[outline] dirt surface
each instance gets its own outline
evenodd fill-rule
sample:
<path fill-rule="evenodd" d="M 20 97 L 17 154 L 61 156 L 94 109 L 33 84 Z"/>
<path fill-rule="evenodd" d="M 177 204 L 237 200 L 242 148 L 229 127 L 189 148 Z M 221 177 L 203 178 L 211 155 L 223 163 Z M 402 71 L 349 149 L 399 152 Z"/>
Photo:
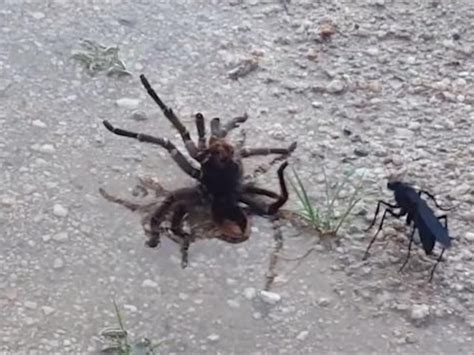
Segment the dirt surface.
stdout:
<path fill-rule="evenodd" d="M 474 201 L 473 88 L 474 8 L 471 1 L 348 1 L 236 1 L 69 1 L 2 1 L 0 8 L 0 313 L 0 353 L 34 350 L 44 353 L 96 352 L 99 348 L 98 333 L 104 326 L 117 325 L 111 299 L 116 298 L 132 336 L 166 340 L 160 352 L 168 354 L 450 353 L 474 354 L 474 260 Z M 164 99 L 191 128 L 193 114 L 200 110 L 208 118 L 219 116 L 224 120 L 248 112 L 248 145 L 284 145 L 298 140 L 298 147 L 290 161 L 304 179 L 316 204 L 325 196 L 321 165 L 335 181 L 346 170 L 364 171 L 364 197 L 353 220 L 340 239 L 322 243 L 311 233 L 285 226 L 285 256 L 301 255 L 314 242 L 315 250 L 295 271 L 288 273 L 295 263 L 279 263 L 280 276 L 269 297 L 261 296 L 273 240 L 269 222 L 255 217 L 251 240 L 236 246 L 213 240 L 196 243 L 190 248 L 190 267 L 181 270 L 178 246 L 165 239 L 159 250 L 145 248 L 139 217 L 101 198 L 98 187 L 129 197 L 138 176 L 154 176 L 170 189 L 191 183 L 162 149 L 112 135 L 102 125 L 103 118 L 120 127 L 172 138 L 182 147 L 178 137 L 138 82 L 143 72 Z M 388 172 L 407 171 L 403 179 L 434 192 L 444 204 L 457 206 L 449 215 L 450 231 L 455 240 L 430 285 L 426 282 L 433 262 L 417 247 L 404 273 L 397 272 L 407 250 L 406 230 L 389 228 L 373 248 L 369 260 L 360 261 L 373 232 L 363 232 L 379 198 L 392 199 L 385 186 Z M 82 38 L 120 47 L 120 55 L 132 76 L 91 75 L 71 56 Z M 258 181 L 264 186 L 277 188 L 274 170 Z M 249 70 L 234 70 L 245 59 Z M 266 160 L 251 158 L 246 168 Z"/>

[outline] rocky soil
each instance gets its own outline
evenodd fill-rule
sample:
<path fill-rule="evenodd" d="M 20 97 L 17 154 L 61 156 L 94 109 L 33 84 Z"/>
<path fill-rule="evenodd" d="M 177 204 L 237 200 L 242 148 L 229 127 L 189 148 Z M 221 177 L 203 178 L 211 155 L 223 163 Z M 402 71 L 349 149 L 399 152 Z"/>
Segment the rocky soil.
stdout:
<path fill-rule="evenodd" d="M 96 352 L 101 346 L 97 335 L 103 327 L 116 325 L 112 297 L 120 307 L 131 335 L 165 341 L 160 352 L 170 354 L 306 354 L 335 352 L 380 353 L 472 353 L 474 325 L 474 153 L 473 136 L 474 8 L 471 1 L 453 0 L 394 1 L 387 0 L 329 1 L 225 0 L 108 2 L 51 0 L 3 2 L 0 11 L 0 313 L 0 353 L 36 350 L 42 353 Z M 339 240 L 321 241 L 311 232 L 284 226 L 285 256 L 302 255 L 311 245 L 315 250 L 294 270 L 295 262 L 279 262 L 280 275 L 270 293 L 261 292 L 273 243 L 270 222 L 255 217 L 252 238 L 244 244 L 232 245 L 212 240 L 195 243 L 190 249 L 190 267 L 181 270 L 178 246 L 164 239 L 161 249 L 146 249 L 138 216 L 102 199 L 98 187 L 129 197 L 138 176 L 154 176 L 170 189 L 191 183 L 162 149 L 109 134 L 102 125 L 103 118 L 120 127 L 171 138 L 182 147 L 179 138 L 140 85 L 138 74 L 145 73 L 154 87 L 190 127 L 195 112 L 225 120 L 248 111 L 250 118 L 246 125 L 249 145 L 286 145 L 296 140 L 299 146 L 289 161 L 306 183 L 316 205 L 324 200 L 323 166 L 334 182 L 350 169 L 365 175 L 363 199 Z M 401 223 L 391 222 L 365 262 L 361 258 L 373 232 L 364 233 L 379 198 L 392 199 L 385 186 L 388 174 L 395 173 L 440 197 L 440 203 L 456 207 L 449 215 L 449 228 L 455 240 L 430 285 L 426 282 L 433 262 L 417 247 L 404 273 L 397 273 L 409 243 Z M 71 57 L 83 38 L 118 47 L 130 76 L 92 74 Z M 274 171 L 258 180 L 264 186 L 276 186 Z M 251 158 L 246 168 L 268 160 Z M 294 196 L 289 206 L 298 206 Z"/>

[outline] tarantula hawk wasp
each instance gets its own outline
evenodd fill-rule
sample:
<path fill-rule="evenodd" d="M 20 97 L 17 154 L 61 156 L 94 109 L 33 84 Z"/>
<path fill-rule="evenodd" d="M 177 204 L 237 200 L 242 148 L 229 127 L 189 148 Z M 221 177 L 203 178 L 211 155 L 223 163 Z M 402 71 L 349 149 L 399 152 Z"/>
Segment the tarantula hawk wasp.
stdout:
<path fill-rule="evenodd" d="M 387 213 L 396 218 L 401 218 L 406 216 L 406 226 L 413 226 L 409 238 L 408 250 L 406 258 L 399 271 L 403 270 L 407 264 L 410 257 L 411 249 L 414 239 L 415 230 L 418 230 L 421 242 L 426 255 L 432 255 L 436 241 L 442 246 L 442 250 L 436 262 L 431 271 L 429 281 L 431 283 L 436 268 L 441 260 L 446 249 L 450 248 L 452 244 L 448 229 L 448 222 L 447 215 L 436 216 L 425 200 L 420 197 L 424 194 L 433 201 L 437 208 L 443 211 L 450 211 L 452 208 L 442 208 L 438 203 L 436 199 L 430 192 L 423 190 L 417 190 L 410 185 L 401 181 L 394 180 L 387 183 L 387 188 L 393 191 L 396 204 L 389 203 L 382 200 L 378 201 L 375 213 L 372 221 L 366 231 L 370 230 L 376 224 L 376 219 L 380 211 L 381 205 L 386 207 L 376 233 L 371 240 L 365 252 L 363 259 L 367 259 L 371 247 L 382 229 Z M 399 208 L 399 213 L 394 210 Z M 439 221 L 444 220 L 444 225 Z"/>
<path fill-rule="evenodd" d="M 201 113 L 195 114 L 195 122 L 198 134 L 197 144 L 192 140 L 189 132 L 172 110 L 163 103 L 144 75 L 140 75 L 140 80 L 150 96 L 160 108 L 164 115 L 178 131 L 190 156 L 200 165 L 199 169 L 194 167 L 169 139 L 129 131 L 114 127 L 107 121 L 103 121 L 104 126 L 114 134 L 161 146 L 166 149 L 177 164 L 185 173 L 199 182 L 194 187 L 186 187 L 166 192 L 166 196 L 162 203 L 156 206 L 148 205 L 148 209 L 153 208 L 141 222 L 149 222 L 149 228 L 144 230 L 149 238 L 145 245 L 154 248 L 160 244 L 161 223 L 171 214 L 171 231 L 181 239 L 183 257 L 182 266 L 187 266 L 187 250 L 191 236 L 183 230 L 183 219 L 193 208 L 209 204 L 213 221 L 220 231 L 219 239 L 232 243 L 241 243 L 249 238 L 250 229 L 246 211 L 261 215 L 275 215 L 288 199 L 288 193 L 283 174 L 288 163 L 283 163 L 278 170 L 280 193 L 275 192 L 255 186 L 252 182 L 245 182 L 242 159 L 252 156 L 275 154 L 285 157 L 291 154 L 296 148 L 296 141 L 287 148 L 245 148 L 243 138 L 235 147 L 225 140 L 229 132 L 248 119 L 248 114 L 237 117 L 222 126 L 219 118 L 213 118 L 210 123 L 210 139 L 206 142 L 205 119 Z M 126 205 L 127 201 L 111 196 L 102 189 L 100 191 L 104 197 L 114 202 L 120 203 L 133 210 L 140 207 L 132 204 Z M 264 196 L 273 200 L 268 205 L 256 197 Z M 247 206 L 242 208 L 239 204 L 243 204 Z"/>

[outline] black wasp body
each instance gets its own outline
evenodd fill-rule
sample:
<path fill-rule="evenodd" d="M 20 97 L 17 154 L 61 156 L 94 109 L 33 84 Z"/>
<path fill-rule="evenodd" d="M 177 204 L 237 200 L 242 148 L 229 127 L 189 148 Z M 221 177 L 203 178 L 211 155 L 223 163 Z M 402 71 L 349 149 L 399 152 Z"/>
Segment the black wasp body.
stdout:
<path fill-rule="evenodd" d="M 368 256 L 369 250 L 383 226 L 387 213 L 396 218 L 401 218 L 406 216 L 406 224 L 413 226 L 409 239 L 408 253 L 404 263 L 401 267 L 400 271 L 405 267 L 409 259 L 415 231 L 418 230 L 421 242 L 426 255 L 431 255 L 437 241 L 442 247 L 442 251 L 436 263 L 431 272 L 430 281 L 431 281 L 436 267 L 441 259 L 445 249 L 451 247 L 451 237 L 449 236 L 447 219 L 446 215 L 436 217 L 433 211 L 428 205 L 426 201 L 421 198 L 422 193 L 427 195 L 435 204 L 440 210 L 446 210 L 439 206 L 434 196 L 428 192 L 423 190 L 416 191 L 413 187 L 405 183 L 397 181 L 387 183 L 387 187 L 394 192 L 396 204 L 391 204 L 379 199 L 373 221 L 367 230 L 373 227 L 380 210 L 381 205 L 386 206 L 378 229 L 371 241 L 364 255 L 364 261 Z M 444 220 L 444 227 L 441 223 L 440 220 Z M 399 213 L 394 210 L 399 208 Z"/>

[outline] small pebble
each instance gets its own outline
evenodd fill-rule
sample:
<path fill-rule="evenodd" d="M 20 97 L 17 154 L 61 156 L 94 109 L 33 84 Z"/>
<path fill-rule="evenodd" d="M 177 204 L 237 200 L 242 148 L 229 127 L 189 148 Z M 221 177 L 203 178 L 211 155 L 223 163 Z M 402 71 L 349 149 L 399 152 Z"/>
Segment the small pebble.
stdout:
<path fill-rule="evenodd" d="M 417 304 L 412 307 L 410 316 L 412 320 L 422 320 L 428 317 L 430 313 L 430 310 L 428 305 L 424 304 Z"/>
<path fill-rule="evenodd" d="M 67 232 L 62 232 L 55 234 L 52 238 L 54 241 L 62 243 L 68 241 L 69 237 Z"/>
<path fill-rule="evenodd" d="M 468 232 L 465 234 L 465 238 L 467 241 L 474 242 L 474 232 Z"/>
<path fill-rule="evenodd" d="M 148 279 L 147 279 L 142 282 L 142 287 L 149 288 L 158 288 L 158 283 L 155 282 L 155 281 Z"/>
<path fill-rule="evenodd" d="M 33 126 L 40 128 L 46 128 L 47 126 L 43 121 L 39 120 L 33 120 L 32 123 Z"/>
<path fill-rule="evenodd" d="M 302 331 L 297 335 L 296 339 L 300 341 L 304 341 L 308 336 L 309 335 L 309 331 L 308 331 L 304 330 L 306 331 Z"/>
<path fill-rule="evenodd" d="M 131 98 L 121 98 L 116 101 L 116 105 L 119 107 L 121 107 L 127 109 L 136 109 L 139 105 L 141 101 L 142 100 Z"/>
<path fill-rule="evenodd" d="M 260 296 L 262 300 L 266 303 L 274 305 L 275 304 L 281 301 L 281 296 L 278 294 L 273 292 L 267 291 L 262 290 L 261 292 L 260 290 Z"/>
<path fill-rule="evenodd" d="M 211 342 L 217 342 L 220 338 L 221 337 L 217 334 L 212 334 L 208 336 L 207 339 Z"/>
<path fill-rule="evenodd" d="M 55 204 L 53 207 L 53 214 L 58 217 L 66 217 L 68 214 L 68 209 L 63 206 L 59 204 Z"/>
<path fill-rule="evenodd" d="M 55 309 L 49 306 L 45 306 L 41 307 L 41 309 L 44 315 L 48 316 L 55 312 Z"/>
<path fill-rule="evenodd" d="M 25 307 L 31 310 L 33 310 L 37 309 L 37 303 L 32 301 L 26 301 L 24 304 Z"/>
<path fill-rule="evenodd" d="M 139 110 L 135 110 L 132 114 L 131 117 L 133 120 L 138 121 L 144 121 L 148 119 L 148 118 L 145 112 Z"/>
<path fill-rule="evenodd" d="M 322 307 L 326 307 L 330 305 L 330 299 L 323 297 L 318 300 L 318 305 Z"/>
<path fill-rule="evenodd" d="M 246 299 L 251 300 L 255 298 L 257 294 L 256 289 L 251 287 L 244 289 L 243 294 Z"/>
<path fill-rule="evenodd" d="M 62 269 L 64 266 L 64 261 L 60 258 L 56 258 L 53 263 L 53 268 L 57 270 Z"/>
<path fill-rule="evenodd" d="M 327 92 L 333 94 L 338 94 L 343 92 L 345 88 L 345 83 L 340 80 L 335 79 L 328 84 L 326 88 Z"/>

